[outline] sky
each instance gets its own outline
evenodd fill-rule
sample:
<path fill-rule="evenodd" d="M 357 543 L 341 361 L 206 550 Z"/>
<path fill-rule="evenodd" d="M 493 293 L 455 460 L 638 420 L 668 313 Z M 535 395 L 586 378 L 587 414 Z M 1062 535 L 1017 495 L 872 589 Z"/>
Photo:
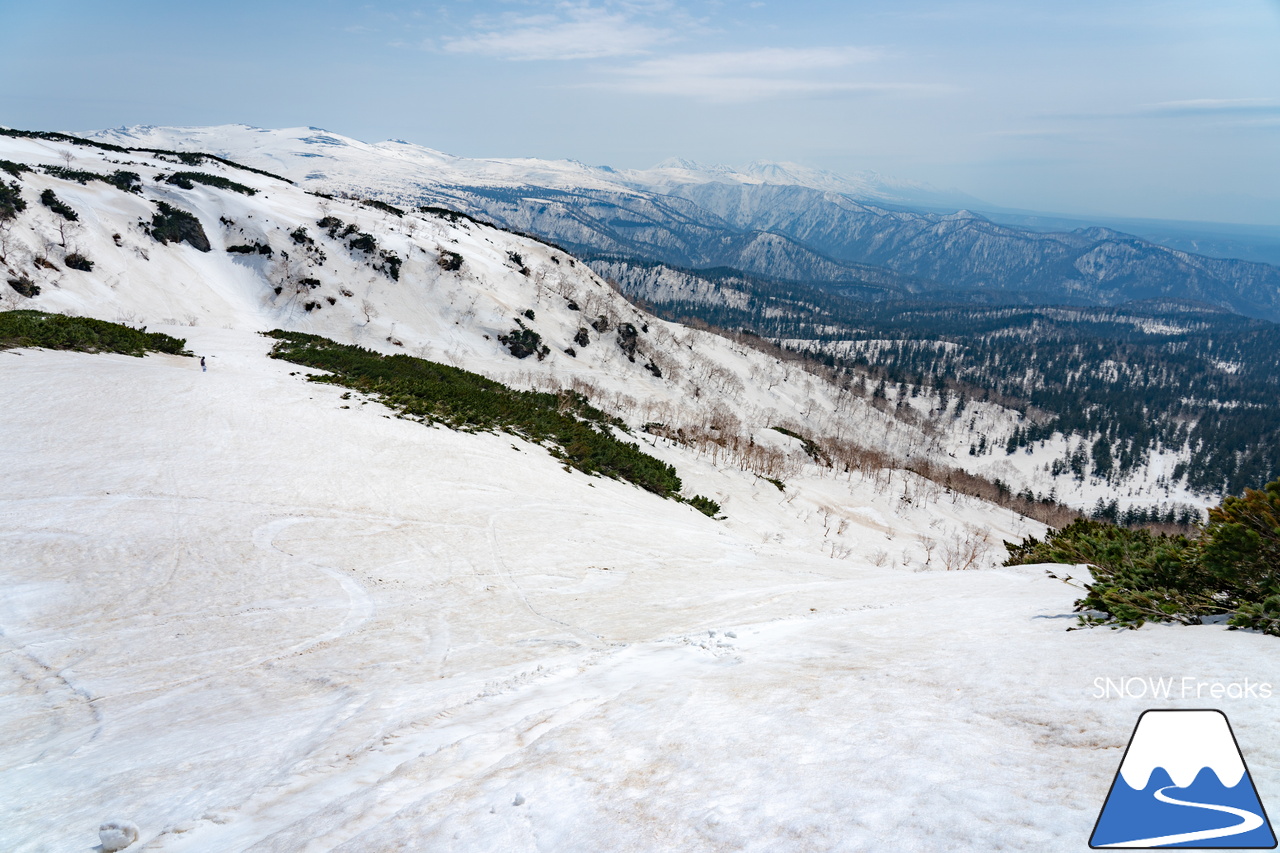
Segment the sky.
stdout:
<path fill-rule="evenodd" d="M 867 170 L 965 192 L 995 206 L 1047 212 L 1280 225 L 1280 0 L 1045 2 L 1038 0 L 898 0 L 894 2 L 587 0 L 476 0 L 472 2 L 153 2 L 149 0 L 0 0 L 0 124 L 27 129 L 75 131 L 134 124 L 316 126 L 371 142 L 397 138 L 462 156 L 570 158 L 596 165 L 644 168 L 671 156 L 740 166 L 754 160 L 785 161 L 847 173 Z"/>

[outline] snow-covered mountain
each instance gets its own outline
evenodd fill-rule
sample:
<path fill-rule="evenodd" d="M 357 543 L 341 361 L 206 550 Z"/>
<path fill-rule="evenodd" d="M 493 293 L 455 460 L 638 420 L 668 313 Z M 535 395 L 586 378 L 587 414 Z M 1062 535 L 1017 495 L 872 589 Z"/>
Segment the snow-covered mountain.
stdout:
<path fill-rule="evenodd" d="M 9 282 L 3 305 L 86 314 L 183 336 L 195 357 L 0 351 L 0 538 L 0 846 L 15 853 L 91 849 L 104 821 L 136 822 L 140 849 L 163 851 L 567 851 L 895 849 L 1080 849 L 1137 706 L 1090 698 L 1098 673 L 1153 671 L 1170 658 L 1197 672 L 1267 671 L 1273 640 L 1206 627 L 1149 629 L 1129 635 L 1061 630 L 1076 593 L 1034 568 L 992 569 L 998 544 L 1044 528 L 894 466 L 935 452 L 925 432 L 757 349 L 645 315 L 572 256 L 537 241 L 443 214 L 406 212 L 310 194 L 283 181 L 207 159 L 0 137 L 0 168 L 25 205 L 0 231 L 0 263 Z M 720 521 L 622 482 L 569 471 L 541 447 L 513 435 L 457 432 L 396 418 L 377 399 L 306 380 L 307 369 L 267 357 L 273 326 L 322 334 L 384 352 L 424 354 L 526 387 L 578 389 L 631 424 L 663 423 L 632 438 L 724 508 Z M 844 439 L 880 453 L 878 465 L 819 465 L 808 441 L 840 428 Z M 543 358 L 516 358 L 498 339 L 520 320 L 549 345 Z M 1259 743 L 1275 737 L 1275 715 L 1246 702 L 1232 719 Z M 635 325 L 634 351 L 617 328 Z"/>
<path fill-rule="evenodd" d="M 982 299 L 1104 305 L 1151 298 L 1195 300 L 1254 317 L 1280 319 L 1280 269 L 1266 264 L 1193 255 L 1108 229 L 1086 228 L 1050 233 L 997 224 L 964 209 L 982 204 L 977 199 L 866 173 L 849 177 L 790 164 L 756 163 L 740 169 L 670 159 L 649 170 L 617 170 L 570 161 L 459 158 L 399 141 L 370 144 L 313 128 L 271 130 L 235 125 L 200 128 L 132 127 L 84 134 L 101 141 L 161 148 L 209 151 L 286 176 L 301 184 L 336 194 L 374 195 L 397 204 L 442 203 L 508 227 L 547 238 L 580 253 L 611 254 L 693 268 L 728 267 L 752 274 L 790 280 L 873 286 L 889 296 L 936 293 Z M 906 209 L 920 206 L 956 210 L 949 214 Z"/>
<path fill-rule="evenodd" d="M 136 822 L 140 849 L 160 851 L 568 851 L 896 849 L 902 851 L 1081 848 L 1140 703 L 1093 698 L 1097 675 L 1156 671 L 1171 659 L 1195 673 L 1269 673 L 1272 639 L 1211 625 L 1125 632 L 1063 632 L 1075 593 L 1034 568 L 994 569 L 1000 540 L 1042 533 L 1042 525 L 903 469 L 947 452 L 919 417 L 895 417 L 773 353 L 646 315 L 564 250 L 446 213 L 410 211 L 308 193 L 304 187 L 207 158 L 0 136 L 0 176 L 23 205 L 0 225 L 3 307 L 79 313 L 183 336 L 195 357 L 0 350 L 0 542 L 0 847 L 19 853 L 92 849 L 104 821 Z M 628 439 L 678 470 L 688 491 L 716 499 L 726 517 L 717 520 L 623 482 L 568 470 L 542 447 L 512 434 L 458 432 L 401 419 L 374 397 L 307 380 L 308 369 L 267 357 L 276 326 L 454 364 L 520 387 L 576 389 L 633 427 Z M 1277 723 L 1265 703 L 1241 702 L 1232 720 L 1251 742 L 1273 742 Z M 520 359 L 499 338 L 523 324 L 547 347 Z M 1280 779 L 1260 760 L 1260 787 Z M 658 275 L 654 287 L 690 286 Z"/>
<path fill-rule="evenodd" d="M 587 165 L 575 160 L 549 160 L 534 158 L 463 158 L 399 140 L 370 144 L 316 127 L 266 129 L 240 125 L 204 127 L 133 126 L 76 134 L 123 146 L 207 151 L 254 164 L 273 163 L 273 170 L 297 180 L 348 182 L 362 188 L 378 178 L 402 186 L 518 188 L 534 186 L 560 190 L 650 191 L 665 192 L 678 185 L 711 183 L 798 186 L 849 194 L 872 201 L 909 205 L 972 205 L 979 200 L 954 190 L 939 190 L 923 183 L 900 180 L 869 171 L 848 176 L 791 163 L 756 161 L 740 168 L 723 165 L 706 166 L 683 158 L 670 158 L 644 170 Z"/>
<path fill-rule="evenodd" d="M 766 353 L 652 317 L 630 304 L 587 265 L 549 244 L 436 211 L 399 213 L 356 201 L 320 196 L 265 175 L 206 160 L 197 168 L 242 185 L 251 195 L 198 183 L 185 190 L 171 179 L 190 167 L 173 155 L 113 151 L 33 139 L 4 139 L 3 159 L 56 170 L 21 173 L 21 187 L 31 206 L 4 235 L 7 275 L 38 286 L 41 295 L 29 300 L 10 287 L 2 294 L 5 304 L 79 313 L 138 324 L 195 324 L 261 330 L 279 327 L 314 333 L 391 353 L 404 352 L 460 366 L 521 387 L 585 389 L 637 428 L 651 422 L 706 437 L 732 423 L 734 439 L 750 447 L 776 440 L 773 425 L 836 441 L 852 441 L 900 463 L 924 459 L 942 467 L 959 467 L 1035 495 L 1050 495 L 1086 511 L 1111 493 L 1105 483 L 1077 482 L 1068 474 L 1050 476 L 1047 461 L 1068 452 L 1073 437 L 1057 437 L 1039 453 L 989 459 L 965 453 L 979 441 L 1003 444 L 1020 418 L 996 403 L 976 403 L 962 421 L 934 394 L 902 390 L 901 415 Z M 1177 459 L 1159 459 L 1128 484 L 1123 505 L 1204 505 L 1206 499 L 1167 483 Z M 154 222 L 160 202 L 196 216 L 209 250 L 156 242 Z M 523 325 L 540 336 L 548 351 L 539 359 L 517 359 L 500 340 Z M 58 177 L 57 168 L 106 175 L 123 170 L 140 174 L 136 193 L 101 181 Z M 34 200 L 47 189 L 83 215 L 73 224 Z M 699 299 L 732 298 L 733 291 L 693 284 L 686 275 L 674 287 L 699 287 Z M 639 275 L 626 265 L 596 264 L 608 277 Z M 70 269 L 64 259 L 75 252 L 92 262 L 92 271 Z M 637 296 L 661 300 L 663 284 L 630 288 Z M 638 331 L 634 341 L 622 345 L 617 329 L 628 322 Z M 783 249 L 761 245 L 776 264 L 786 260 Z M 448 258 L 457 258 L 457 270 L 443 268 Z"/>
<path fill-rule="evenodd" d="M 2 139 L 2 159 L 38 168 L 16 176 L 28 208 L 5 233 L 2 254 L 7 276 L 33 284 L 40 294 L 30 299 L 8 286 L 3 296 L 6 306 L 66 311 L 137 324 L 200 325 L 255 330 L 279 327 L 324 335 L 389 353 L 403 352 L 454 364 L 521 386 L 599 386 L 599 393 L 621 395 L 613 406 L 636 426 L 659 420 L 676 428 L 693 398 L 702 412 L 716 412 L 759 425 L 798 423 L 796 412 L 805 410 L 809 430 L 833 435 L 865 430 L 880 448 L 899 454 L 928 444 L 927 437 L 772 356 L 658 319 L 635 308 L 584 264 L 555 247 L 444 212 L 407 212 L 309 193 L 280 179 L 206 160 L 195 168 L 170 155 L 102 150 L 36 139 Z M 195 218 L 199 240 L 159 242 L 161 204 Z M 520 323 L 537 332 L 548 351 L 535 359 L 516 358 L 500 340 Z M 239 185 L 241 191 L 179 180 L 193 168 Z M 36 201 L 47 190 L 79 216 L 74 223 Z M 139 178 L 133 192 L 102 180 L 122 170 Z M 92 269 L 74 269 L 66 261 L 72 254 L 87 259 Z M 634 340 L 622 340 L 618 330 L 625 323 L 636 327 Z M 749 384 L 767 375 L 769 387 L 747 390 Z"/>

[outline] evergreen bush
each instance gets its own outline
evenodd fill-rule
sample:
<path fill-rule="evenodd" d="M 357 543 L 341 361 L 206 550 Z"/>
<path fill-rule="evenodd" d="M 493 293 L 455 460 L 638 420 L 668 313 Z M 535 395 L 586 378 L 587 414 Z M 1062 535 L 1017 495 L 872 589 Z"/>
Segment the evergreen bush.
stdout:
<path fill-rule="evenodd" d="M 0 221 L 7 221 L 12 219 L 20 212 L 26 209 L 26 203 L 22 197 L 20 184 L 16 181 L 6 183 L 0 180 Z"/>
<path fill-rule="evenodd" d="M 506 334 L 498 337 L 499 342 L 505 345 L 513 356 L 519 360 L 535 354 L 540 362 L 549 352 L 549 347 L 543 344 L 540 334 L 526 327 L 520 320 L 516 318 L 517 328 Z"/>
<path fill-rule="evenodd" d="M 1204 568 L 1215 577 L 1232 596 L 1249 601 L 1260 602 L 1263 598 L 1280 594 L 1280 480 L 1269 483 L 1261 490 L 1246 489 L 1243 496 L 1226 498 L 1221 505 L 1209 511 L 1209 520 L 1199 542 L 1199 559 Z"/>
<path fill-rule="evenodd" d="M 719 503 L 704 496 L 696 495 L 685 501 L 691 506 L 709 517 L 715 518 L 719 514 L 721 507 Z"/>
<path fill-rule="evenodd" d="M 383 250 L 378 253 L 382 261 L 375 266 L 375 270 L 382 272 L 389 276 L 393 281 L 398 281 L 400 277 L 400 271 L 403 261 L 394 251 Z"/>
<path fill-rule="evenodd" d="M 14 291 L 27 298 L 33 298 L 41 293 L 41 288 L 37 285 L 26 275 L 22 275 L 16 278 L 8 278 L 7 283 Z"/>
<path fill-rule="evenodd" d="M 57 196 L 52 189 L 45 189 L 41 194 L 40 198 L 42 204 L 67 220 L 73 222 L 79 219 L 78 214 L 61 200 Z"/>
<path fill-rule="evenodd" d="M 257 195 L 257 189 L 230 180 L 224 177 L 202 172 L 183 171 L 172 174 L 167 180 L 168 184 L 176 185 L 184 189 L 193 189 L 193 182 L 239 193 L 248 196 Z"/>
<path fill-rule="evenodd" d="M 111 175 L 106 177 L 104 180 L 122 191 L 137 194 L 141 194 L 141 186 L 142 182 L 139 174 L 135 172 L 123 170 L 118 170 Z"/>
<path fill-rule="evenodd" d="M 88 272 L 93 270 L 94 263 L 82 254 L 78 252 L 72 252 L 65 257 L 64 262 L 68 268 Z"/>
<path fill-rule="evenodd" d="M 111 352 L 142 357 L 148 351 L 182 355 L 190 355 L 184 350 L 186 341 L 159 333 L 150 333 L 119 324 L 85 317 L 74 317 L 31 310 L 0 312 L 0 349 L 20 347 L 73 350 L 89 352 Z"/>
<path fill-rule="evenodd" d="M 1081 586 L 1086 594 L 1074 604 L 1082 624 L 1137 628 L 1149 620 L 1198 624 L 1207 616 L 1229 614 L 1229 624 L 1280 636 L 1280 481 L 1273 481 L 1260 490 L 1247 489 L 1242 497 L 1230 497 L 1209 512 L 1209 522 L 1195 539 L 1121 527 L 1094 519 L 1081 519 L 1048 534 L 1043 542 L 1032 536 L 1017 544 L 1004 543 L 1009 553 L 1005 566 L 1047 562 L 1090 565 L 1094 580 Z"/>
<path fill-rule="evenodd" d="M 361 232 L 356 236 L 351 238 L 348 243 L 349 247 L 352 251 L 361 251 L 371 255 L 377 251 L 377 244 L 375 238 L 370 234 Z"/>
<path fill-rule="evenodd" d="M 107 182 L 107 177 L 99 173 L 56 166 L 45 166 L 44 171 L 51 176 L 85 185 L 92 181 Z"/>
<path fill-rule="evenodd" d="M 387 203 L 373 199 L 362 199 L 361 204 L 389 213 L 398 217 L 403 217 L 406 211 Z"/>
<path fill-rule="evenodd" d="M 211 252 L 211 246 L 198 218 L 192 214 L 173 207 L 164 202 L 157 202 L 158 211 L 153 217 L 149 232 L 152 237 L 163 244 L 185 242 L 202 252 Z"/>
<path fill-rule="evenodd" d="M 405 416 L 462 430 L 504 431 L 544 445 L 568 466 L 585 472 L 626 480 L 663 497 L 677 497 L 681 484 L 674 468 L 642 452 L 637 446 L 616 437 L 612 431 L 623 424 L 590 405 L 582 395 L 567 390 L 557 394 L 515 390 L 469 371 L 405 355 L 385 356 L 356 346 L 344 345 L 314 335 L 276 330 L 266 334 L 277 340 L 271 356 L 328 372 L 308 379 L 340 385 L 378 398 Z"/>

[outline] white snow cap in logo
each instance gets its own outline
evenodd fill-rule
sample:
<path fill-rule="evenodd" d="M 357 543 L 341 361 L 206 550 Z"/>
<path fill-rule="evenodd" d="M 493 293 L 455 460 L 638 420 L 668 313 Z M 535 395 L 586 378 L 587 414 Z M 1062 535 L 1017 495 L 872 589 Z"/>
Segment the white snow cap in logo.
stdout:
<path fill-rule="evenodd" d="M 1170 713 L 1147 713 L 1142 716 L 1120 770 L 1125 782 L 1135 790 L 1144 790 L 1155 767 L 1164 767 L 1177 787 L 1189 787 L 1202 768 L 1211 768 L 1224 786 L 1235 787 L 1245 773 L 1245 766 L 1236 746 L 1225 716 L 1216 709 Z"/>

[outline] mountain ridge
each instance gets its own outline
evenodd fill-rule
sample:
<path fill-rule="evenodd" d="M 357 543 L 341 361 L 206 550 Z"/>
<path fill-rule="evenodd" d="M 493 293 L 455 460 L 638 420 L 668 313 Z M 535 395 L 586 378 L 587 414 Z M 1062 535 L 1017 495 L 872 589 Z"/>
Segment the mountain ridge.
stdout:
<path fill-rule="evenodd" d="M 1151 298 L 1183 298 L 1201 301 L 1254 317 L 1280 320 L 1280 268 L 1255 262 L 1217 259 L 1168 248 L 1112 229 L 1079 228 L 1068 232 L 1045 232 L 999 224 L 967 209 L 944 215 L 894 207 L 881 191 L 854 195 L 852 184 L 828 173 L 780 164 L 755 164 L 741 171 L 671 159 L 648 173 L 586 166 L 578 162 L 525 159 L 470 160 L 403 143 L 367 143 L 308 128 L 274 130 L 224 125 L 212 128 L 139 128 L 91 133 L 92 138 L 211 149 L 236 159 L 279 170 L 301 184 L 333 193 L 373 194 L 399 204 L 431 203 L 453 205 L 507 227 L 573 246 L 578 251 L 632 256 L 690 268 L 729 266 L 747 273 L 814 282 L 891 284 L 886 296 L 942 291 L 969 292 L 980 298 L 1024 299 L 1030 293 L 1047 302 L 1106 305 Z"/>

